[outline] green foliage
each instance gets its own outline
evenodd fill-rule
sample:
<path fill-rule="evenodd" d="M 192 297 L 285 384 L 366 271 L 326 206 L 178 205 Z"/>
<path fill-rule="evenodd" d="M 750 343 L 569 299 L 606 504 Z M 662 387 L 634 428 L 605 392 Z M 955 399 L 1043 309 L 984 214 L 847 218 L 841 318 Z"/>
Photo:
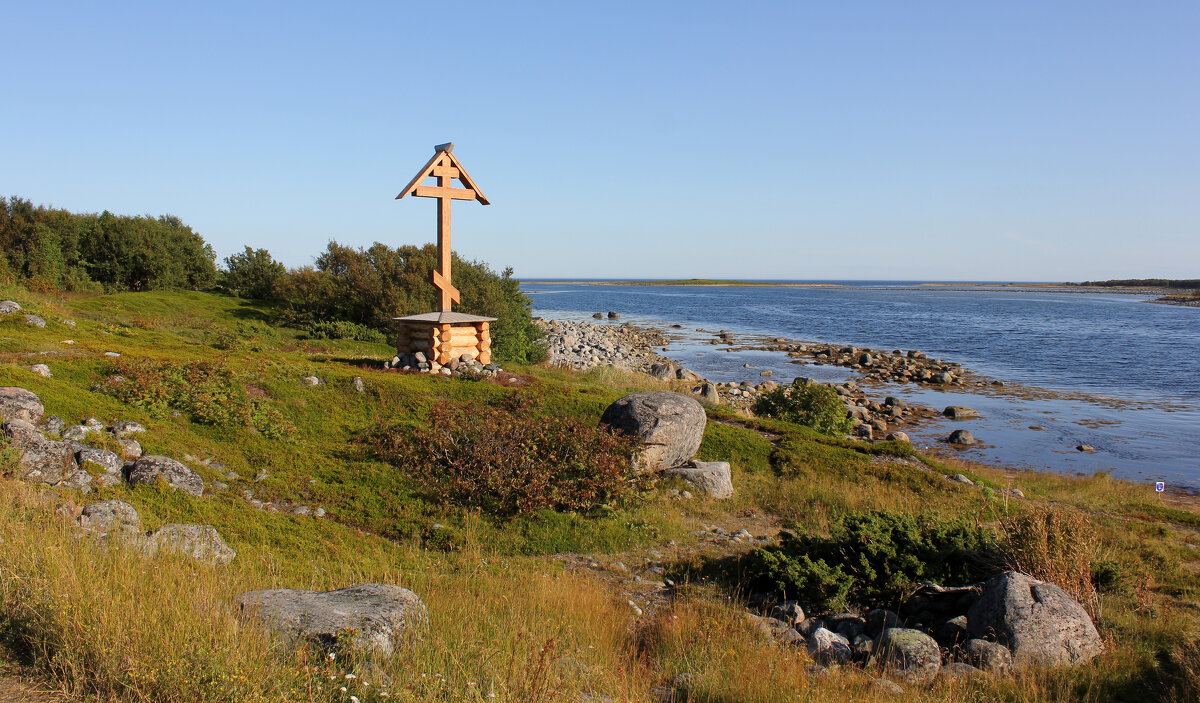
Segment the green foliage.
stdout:
<path fill-rule="evenodd" d="M 436 310 L 436 291 L 430 283 L 431 273 L 437 265 L 437 249 L 434 245 L 392 248 L 378 242 L 366 249 L 356 249 L 332 242 L 317 259 L 316 267 L 304 267 L 294 270 L 278 282 L 276 289 L 285 306 L 285 320 L 303 327 L 323 321 L 344 321 L 370 327 L 387 334 L 393 329 L 392 318 Z M 545 358 L 545 349 L 538 342 L 541 332 L 532 321 L 529 299 L 519 291 L 519 285 L 509 269 L 499 276 L 482 262 L 470 262 L 453 257 L 453 279 L 463 298 L 456 309 L 462 312 L 498 318 L 492 325 L 493 357 L 498 362 L 534 363 Z"/>
<path fill-rule="evenodd" d="M 867 605 L 896 606 L 922 579 L 944 584 L 962 584 L 976 582 L 994 570 L 996 542 L 990 531 L 961 519 L 877 511 L 844 516 L 832 523 L 829 537 L 785 535 L 780 544 L 756 549 L 747 556 L 746 573 L 750 587 L 783 592 L 788 596 L 800 598 L 819 610 L 843 609 L 851 602 Z"/>
<path fill-rule="evenodd" d="M 72 290 L 143 290 L 165 288 L 192 288 L 210 285 L 215 279 L 214 252 L 200 236 L 174 216 L 119 216 L 106 212 L 99 214 L 76 214 L 43 206 L 34 207 L 28 199 L 0 197 L 0 251 L 4 260 L 0 267 L 0 275 L 21 281 L 32 290 L 43 292 L 59 289 Z"/>
<path fill-rule="evenodd" d="M 315 339 L 345 339 L 375 343 L 386 343 L 390 340 L 384 333 L 374 328 L 361 324 L 341 320 L 313 322 L 307 326 L 308 337 Z"/>
<path fill-rule="evenodd" d="M 806 385 L 798 380 L 762 395 L 755 404 L 754 412 L 759 415 L 782 420 L 811 428 L 823 434 L 842 437 L 852 429 L 852 421 L 846 416 L 846 408 L 835 391 L 831 387 L 818 385 Z"/>
<path fill-rule="evenodd" d="M 408 473 L 431 499 L 454 505 L 476 507 L 491 515 L 506 516 L 532 513 L 544 509 L 583 512 L 628 506 L 636 500 L 639 481 L 632 472 L 633 440 L 599 429 L 595 423 L 547 412 L 527 395 L 517 394 L 495 405 L 440 404 L 431 409 L 427 421 L 421 424 L 403 423 L 382 426 L 367 440 L 382 459 Z"/>
<path fill-rule="evenodd" d="M 222 281 L 227 288 L 234 290 L 243 297 L 254 299 L 267 299 L 273 296 L 277 282 L 286 275 L 287 269 L 283 264 L 275 260 L 266 249 L 256 249 L 246 246 L 243 253 L 231 255 L 224 260 L 225 270 L 222 275 Z"/>
<path fill-rule="evenodd" d="M 213 362 L 195 361 L 181 364 L 165 362 L 128 362 L 122 359 L 114 363 L 114 372 L 125 379 L 121 383 L 108 382 L 103 386 L 115 397 L 154 416 L 163 417 L 173 410 L 181 412 L 197 423 L 223 427 L 253 427 L 268 438 L 282 438 L 294 432 L 294 428 L 263 400 L 249 400 L 241 384 L 228 369 Z"/>

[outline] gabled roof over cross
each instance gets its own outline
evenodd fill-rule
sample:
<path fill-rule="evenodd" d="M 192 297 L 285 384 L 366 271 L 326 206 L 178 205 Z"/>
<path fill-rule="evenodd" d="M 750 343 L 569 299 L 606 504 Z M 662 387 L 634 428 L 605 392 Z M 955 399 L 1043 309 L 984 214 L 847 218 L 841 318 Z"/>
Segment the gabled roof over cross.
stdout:
<path fill-rule="evenodd" d="M 453 302 L 460 302 L 460 293 L 451 283 L 451 231 L 450 222 L 451 204 L 453 200 L 475 200 L 486 206 L 489 202 L 452 152 L 454 144 L 450 142 L 435 146 L 435 154 L 401 192 L 395 199 L 401 199 L 410 194 L 416 197 L 428 197 L 437 199 L 438 226 L 437 237 L 439 268 L 432 272 L 432 283 L 439 291 L 440 311 L 449 312 Z M 437 181 L 435 186 L 421 185 L 431 177 Z M 464 187 L 456 188 L 452 184 L 456 178 Z"/>

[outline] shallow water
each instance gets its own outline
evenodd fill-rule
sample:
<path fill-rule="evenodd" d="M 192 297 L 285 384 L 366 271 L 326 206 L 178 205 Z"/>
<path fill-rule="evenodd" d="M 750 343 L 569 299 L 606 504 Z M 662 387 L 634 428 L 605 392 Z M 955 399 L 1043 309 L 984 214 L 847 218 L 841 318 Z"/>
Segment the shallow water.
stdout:
<path fill-rule="evenodd" d="M 568 283 L 523 284 L 534 303 L 534 315 L 555 319 L 591 319 L 592 312 L 620 311 L 621 321 L 664 327 L 680 323 L 684 330 L 667 330 L 679 337 L 665 353 L 714 381 L 761 381 L 761 370 L 769 369 L 777 381 L 805 375 L 825 382 L 857 378 L 855 372 L 833 366 L 799 365 L 777 352 L 729 352 L 706 343 L 713 336 L 698 329 L 891 349 L 921 349 L 932 356 L 960 362 L 973 371 L 1008 382 L 1060 392 L 1068 397 L 1022 397 L 1013 386 L 977 393 L 935 391 L 912 384 L 884 384 L 872 397 L 890 394 L 939 408 L 953 403 L 979 409 L 982 419 L 943 423 L 910 434 L 918 445 L 930 445 L 956 427 L 968 428 L 983 444 L 963 451 L 969 458 L 1007 465 L 1075 473 L 1106 471 L 1131 480 L 1166 481 L 1169 487 L 1200 491 L 1200 335 L 1200 309 L 1144 303 L 1147 296 L 1002 289 L 921 289 L 869 283 L 832 288 L 627 286 Z M 1073 448 L 1081 443 L 1095 447 L 1095 453 L 1080 453 Z"/>

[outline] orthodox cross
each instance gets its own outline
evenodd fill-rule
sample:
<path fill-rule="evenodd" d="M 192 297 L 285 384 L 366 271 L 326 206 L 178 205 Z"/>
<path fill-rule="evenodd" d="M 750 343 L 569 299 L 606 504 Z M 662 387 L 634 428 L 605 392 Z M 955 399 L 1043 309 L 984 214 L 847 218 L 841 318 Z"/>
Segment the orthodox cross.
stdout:
<path fill-rule="evenodd" d="M 432 273 L 432 282 L 439 292 L 440 311 L 450 311 L 452 303 L 460 302 L 460 292 L 452 285 L 451 274 L 451 201 L 456 200 L 477 200 L 483 205 L 489 205 L 488 201 L 451 151 L 455 145 L 451 142 L 436 146 L 434 155 L 396 198 L 400 199 L 410 194 L 416 197 L 437 198 L 437 241 L 439 265 Z M 436 186 L 421 185 L 430 177 L 435 178 Z M 452 186 L 453 179 L 458 179 L 463 187 L 457 188 Z"/>

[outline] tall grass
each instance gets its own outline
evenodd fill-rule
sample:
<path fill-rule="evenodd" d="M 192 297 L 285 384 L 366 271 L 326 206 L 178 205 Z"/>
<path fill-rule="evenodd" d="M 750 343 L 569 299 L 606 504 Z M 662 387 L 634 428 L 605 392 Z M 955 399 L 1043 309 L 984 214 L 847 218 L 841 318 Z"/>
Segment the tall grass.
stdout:
<path fill-rule="evenodd" d="M 1100 599 L 1093 581 L 1093 567 L 1100 557 L 1101 543 L 1099 530 L 1087 517 L 1077 511 L 1054 507 L 1035 506 L 1023 513 L 1005 518 L 1002 522 L 1005 540 L 1002 548 L 1008 564 L 1015 570 L 1058 585 L 1083 605 L 1094 620 L 1101 615 Z"/>

